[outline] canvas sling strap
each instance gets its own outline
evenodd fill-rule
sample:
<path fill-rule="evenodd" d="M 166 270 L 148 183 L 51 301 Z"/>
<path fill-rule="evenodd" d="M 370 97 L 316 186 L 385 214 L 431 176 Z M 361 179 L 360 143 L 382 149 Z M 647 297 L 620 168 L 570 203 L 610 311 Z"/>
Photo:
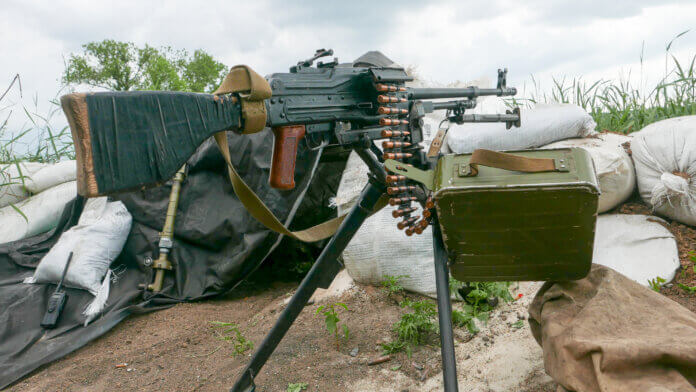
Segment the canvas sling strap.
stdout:
<path fill-rule="evenodd" d="M 336 232 L 346 215 L 332 219 L 312 227 L 298 231 L 291 231 L 284 226 L 279 220 L 244 181 L 232 165 L 227 136 L 225 132 L 219 132 L 214 135 L 215 140 L 222 154 L 227 165 L 229 178 L 235 193 L 246 209 L 252 216 L 266 227 L 274 232 L 294 238 L 304 242 L 313 242 L 330 237 Z M 387 198 L 384 194 L 378 202 L 372 213 L 376 212 L 387 205 Z"/>
<path fill-rule="evenodd" d="M 225 77 L 220 86 L 212 93 L 217 96 L 222 94 L 237 93 L 240 98 L 243 124 L 242 132 L 246 134 L 258 132 L 264 129 L 267 115 L 264 100 L 270 98 L 272 94 L 271 88 L 269 84 L 264 78 L 249 67 L 245 65 L 238 65 L 231 68 L 229 72 Z"/>
<path fill-rule="evenodd" d="M 478 175 L 478 166 L 480 165 L 507 170 L 534 173 L 539 172 L 566 171 L 565 166 L 561 161 L 562 167 L 557 167 L 557 163 L 554 159 L 548 158 L 530 158 L 512 154 L 483 149 L 477 149 L 472 154 L 469 163 L 467 171 L 461 175 L 465 177 L 472 177 Z"/>

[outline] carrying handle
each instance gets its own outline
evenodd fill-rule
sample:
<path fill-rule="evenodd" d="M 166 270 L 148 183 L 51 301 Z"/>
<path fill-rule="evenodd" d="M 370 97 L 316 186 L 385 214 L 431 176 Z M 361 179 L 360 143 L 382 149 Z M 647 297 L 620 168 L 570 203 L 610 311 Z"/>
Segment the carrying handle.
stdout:
<path fill-rule="evenodd" d="M 552 158 L 530 158 L 512 154 L 483 149 L 477 149 L 472 153 L 468 166 L 463 166 L 460 175 L 464 177 L 472 177 L 478 175 L 478 165 L 513 171 L 518 171 L 531 173 L 559 171 L 568 171 L 568 164 L 562 160 L 558 161 Z"/>

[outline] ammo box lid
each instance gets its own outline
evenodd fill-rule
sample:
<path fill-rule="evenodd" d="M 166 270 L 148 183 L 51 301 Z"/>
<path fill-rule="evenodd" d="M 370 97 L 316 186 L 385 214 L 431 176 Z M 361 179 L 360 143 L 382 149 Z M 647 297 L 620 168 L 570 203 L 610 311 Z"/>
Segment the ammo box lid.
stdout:
<path fill-rule="evenodd" d="M 578 148 L 562 148 L 558 149 L 506 151 L 515 155 L 533 158 L 551 158 L 558 162 L 558 167 L 564 167 L 567 171 L 532 173 L 519 172 L 502 169 L 480 166 L 478 175 L 471 177 L 465 176 L 471 154 L 452 154 L 440 156 L 433 178 L 432 188 L 436 200 L 440 194 L 453 190 L 484 188 L 503 188 L 534 187 L 539 186 L 544 188 L 557 187 L 588 187 L 587 191 L 599 193 L 598 183 L 591 158 L 586 150 Z"/>

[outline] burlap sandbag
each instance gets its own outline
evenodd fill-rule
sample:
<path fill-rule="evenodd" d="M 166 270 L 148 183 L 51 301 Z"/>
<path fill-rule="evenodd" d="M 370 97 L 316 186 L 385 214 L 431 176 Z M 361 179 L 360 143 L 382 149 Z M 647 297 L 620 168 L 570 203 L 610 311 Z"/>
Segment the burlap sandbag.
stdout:
<path fill-rule="evenodd" d="M 538 343 L 542 346 L 546 371 L 556 382 L 569 391 L 584 392 L 596 391 L 619 392 L 673 392 L 696 391 L 696 315 L 680 305 L 604 266 L 593 265 L 590 274 L 582 280 L 562 283 L 546 282 L 529 307 L 531 330 Z"/>

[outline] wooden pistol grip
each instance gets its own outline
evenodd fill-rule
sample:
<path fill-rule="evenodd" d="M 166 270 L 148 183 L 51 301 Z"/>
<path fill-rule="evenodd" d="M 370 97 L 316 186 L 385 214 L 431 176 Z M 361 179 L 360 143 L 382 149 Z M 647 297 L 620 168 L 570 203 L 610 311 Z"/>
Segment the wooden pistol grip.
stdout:
<path fill-rule="evenodd" d="M 294 178 L 297 150 L 300 141 L 305 135 L 306 130 L 304 125 L 290 126 L 276 127 L 272 129 L 274 136 L 274 143 L 269 182 L 272 187 L 277 189 L 288 190 L 295 188 Z"/>

